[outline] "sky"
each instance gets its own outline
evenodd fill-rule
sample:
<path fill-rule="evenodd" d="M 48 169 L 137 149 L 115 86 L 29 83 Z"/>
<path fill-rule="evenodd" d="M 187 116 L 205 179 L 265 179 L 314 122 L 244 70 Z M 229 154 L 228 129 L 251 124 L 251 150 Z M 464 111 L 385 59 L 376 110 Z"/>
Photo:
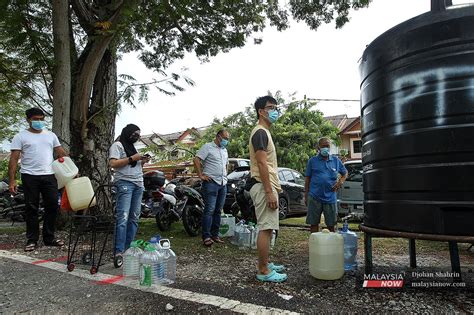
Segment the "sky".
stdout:
<path fill-rule="evenodd" d="M 286 99 L 290 93 L 296 92 L 296 99 L 302 99 L 305 94 L 308 98 L 323 99 L 341 99 L 358 100 L 360 79 L 359 75 L 358 62 L 366 46 L 378 36 L 397 24 L 430 10 L 430 0 L 373 0 L 369 7 L 351 12 L 350 21 L 341 29 L 336 29 L 334 23 L 321 25 L 317 31 L 310 30 L 306 24 L 293 22 L 290 28 L 282 32 L 269 27 L 262 32 L 252 36 L 244 47 L 234 49 L 211 58 L 209 63 L 201 63 L 193 54 L 188 54 L 184 59 L 176 61 L 167 71 L 180 73 L 183 67 L 187 68 L 186 75 L 196 82 L 195 87 L 185 86 L 185 92 L 177 92 L 176 96 L 167 96 L 150 87 L 147 103 L 137 104 L 135 108 L 124 105 L 115 124 L 117 135 L 127 123 L 135 123 L 141 128 L 142 134 L 156 133 L 163 134 L 209 125 L 214 118 L 220 118 L 244 110 L 246 106 L 251 106 L 257 97 L 280 90 Z M 132 75 L 139 82 L 148 82 L 160 77 L 140 63 L 136 54 L 126 54 L 118 64 L 118 72 Z M 359 102 L 346 102 L 320 102 L 316 107 L 326 116 L 344 114 L 353 117 L 361 115 Z M 255 46 L 253 38 L 263 38 L 263 43 Z"/>

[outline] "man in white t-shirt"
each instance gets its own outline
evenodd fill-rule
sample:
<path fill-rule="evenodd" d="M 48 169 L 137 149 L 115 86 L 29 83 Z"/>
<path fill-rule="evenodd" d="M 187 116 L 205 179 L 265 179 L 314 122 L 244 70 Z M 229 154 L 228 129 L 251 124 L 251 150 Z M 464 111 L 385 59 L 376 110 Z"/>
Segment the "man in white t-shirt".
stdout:
<path fill-rule="evenodd" d="M 38 245 L 39 235 L 39 226 L 38 213 L 40 193 L 44 204 L 43 241 L 46 246 L 64 246 L 64 241 L 54 238 L 55 227 L 55 223 L 58 211 L 58 188 L 56 179 L 51 165 L 53 161 L 53 151 L 59 158 L 67 155 L 63 148 L 62 148 L 56 135 L 52 132 L 44 130 L 44 112 L 38 108 L 30 108 L 25 113 L 29 128 L 20 132 L 14 136 L 11 145 L 11 154 L 9 164 L 9 189 L 12 194 L 17 193 L 17 185 L 15 177 L 18 162 L 21 156 L 21 168 L 20 170 L 25 199 L 26 209 L 26 225 L 27 229 L 26 234 L 27 240 L 25 251 L 34 251 Z"/>

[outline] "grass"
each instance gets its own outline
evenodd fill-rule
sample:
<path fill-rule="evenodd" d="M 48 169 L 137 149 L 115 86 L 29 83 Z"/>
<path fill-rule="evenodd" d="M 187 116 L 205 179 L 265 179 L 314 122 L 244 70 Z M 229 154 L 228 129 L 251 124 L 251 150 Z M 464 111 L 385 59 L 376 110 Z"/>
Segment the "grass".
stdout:
<path fill-rule="evenodd" d="M 0 227 L 0 234 L 18 235 L 23 233 L 26 232 L 26 226 L 12 225 L 14 226 L 9 225 L 11 226 L 4 226 Z"/>
<path fill-rule="evenodd" d="M 281 224 L 295 225 L 299 225 L 310 226 L 306 224 L 306 216 L 302 216 L 304 217 L 290 217 L 280 221 Z M 352 230 L 356 231 L 359 230 L 359 222 L 349 222 L 349 229 Z M 338 227 L 342 227 L 342 223 L 340 222 L 338 222 Z"/>

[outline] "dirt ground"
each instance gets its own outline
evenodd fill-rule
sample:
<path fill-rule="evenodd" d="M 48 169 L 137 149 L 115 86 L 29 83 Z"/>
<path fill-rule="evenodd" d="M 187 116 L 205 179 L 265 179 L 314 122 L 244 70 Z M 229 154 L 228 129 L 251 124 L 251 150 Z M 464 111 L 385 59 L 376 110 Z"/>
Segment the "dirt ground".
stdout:
<path fill-rule="evenodd" d="M 428 282 L 434 279 L 414 278 L 412 272 L 447 272 L 451 270 L 447 244 L 417 241 L 417 258 L 418 268 L 414 270 L 409 268 L 408 252 L 408 241 L 398 239 L 374 239 L 373 244 L 374 274 L 402 274 L 405 281 L 404 289 L 372 289 L 362 288 L 364 255 L 363 250 L 362 233 L 359 238 L 358 271 L 346 273 L 343 278 L 335 281 L 322 281 L 311 277 L 308 270 L 308 240 L 309 232 L 289 227 L 282 228 L 275 247 L 272 251 L 272 260 L 287 266 L 289 278 L 287 282 L 280 284 L 259 283 L 255 280 L 256 262 L 256 252 L 252 250 L 240 250 L 231 244 L 215 245 L 210 249 L 202 247 L 198 238 L 184 237 L 178 224 L 175 230 L 164 236 L 169 237 L 178 257 L 177 281 L 174 287 L 231 298 L 249 303 L 280 308 L 304 313 L 361 312 L 412 312 L 435 313 L 474 313 L 474 252 L 469 250 L 469 244 L 459 244 L 460 257 L 464 287 L 425 288 L 411 287 L 411 283 L 422 281 Z M 0 237 L 0 249 L 7 250 L 24 254 L 23 249 L 25 237 L 21 227 L 9 229 L 2 225 Z M 48 247 L 40 247 L 37 251 L 26 254 L 42 259 L 62 257 L 67 255 L 67 247 L 59 249 Z M 141 223 L 139 237 L 146 239 L 157 232 L 153 227 L 153 222 L 146 221 Z M 110 258 L 106 258 L 106 266 L 100 267 L 103 272 L 120 274 L 120 269 L 111 268 Z M 452 279 L 436 277 L 435 282 L 452 284 Z M 66 230 L 58 233 L 65 239 L 69 236 Z"/>

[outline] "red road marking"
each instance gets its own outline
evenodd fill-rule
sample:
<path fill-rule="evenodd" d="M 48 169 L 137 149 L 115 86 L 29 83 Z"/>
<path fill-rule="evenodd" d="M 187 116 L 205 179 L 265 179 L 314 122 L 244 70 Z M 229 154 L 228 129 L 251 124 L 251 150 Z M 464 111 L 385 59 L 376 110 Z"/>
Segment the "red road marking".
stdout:
<path fill-rule="evenodd" d="M 6 243 L 4 244 L 0 244 L 0 250 L 9 250 L 15 248 L 15 244 L 10 244 Z"/>
<path fill-rule="evenodd" d="M 40 260 L 32 262 L 32 264 L 36 264 L 34 265 L 50 262 L 59 261 L 63 261 L 67 260 L 68 256 L 60 256 L 62 257 L 53 258 L 44 260 Z"/>
<path fill-rule="evenodd" d="M 103 285 L 112 284 L 118 281 L 119 281 L 125 277 L 123 275 L 119 275 L 117 276 L 111 277 L 107 279 L 99 281 L 94 282 L 99 285 Z"/>

